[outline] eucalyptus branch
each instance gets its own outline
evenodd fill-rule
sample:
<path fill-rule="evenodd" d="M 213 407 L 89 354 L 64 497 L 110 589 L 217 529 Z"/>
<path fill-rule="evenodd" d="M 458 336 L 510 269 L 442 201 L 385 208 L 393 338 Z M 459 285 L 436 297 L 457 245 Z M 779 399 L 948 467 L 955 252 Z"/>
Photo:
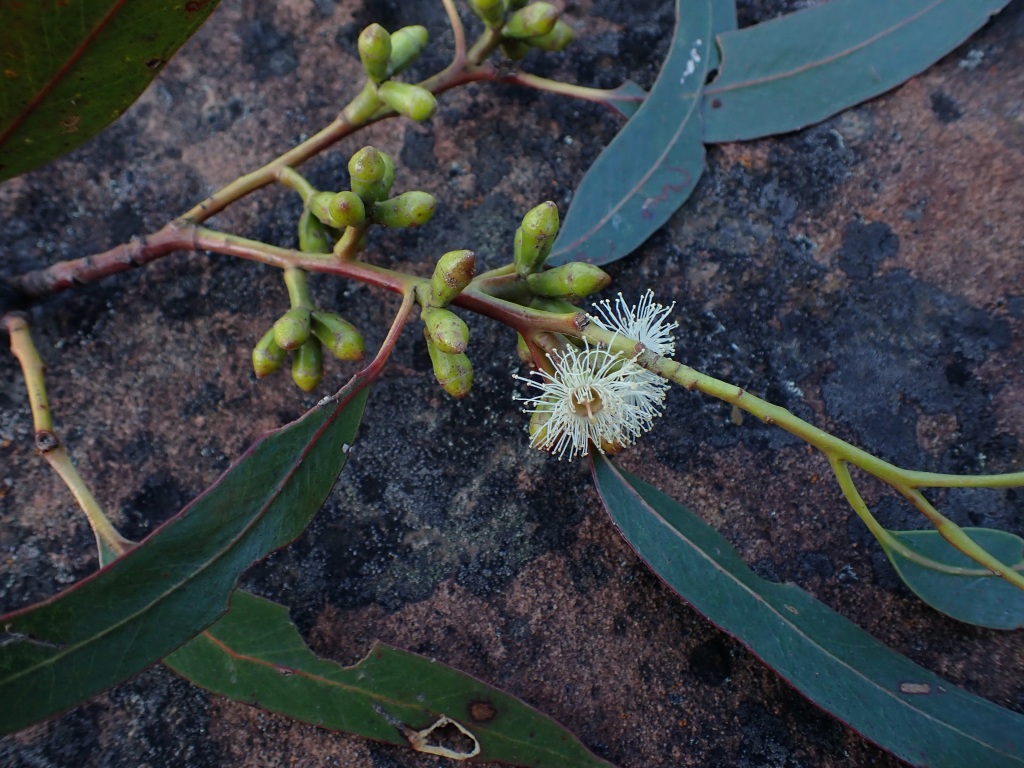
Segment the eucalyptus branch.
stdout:
<path fill-rule="evenodd" d="M 974 542 L 960 527 L 937 511 L 918 489 L 932 480 L 941 481 L 944 487 L 1003 487 L 1024 485 L 1024 472 L 1018 472 L 984 476 L 962 476 L 908 471 L 883 460 L 800 419 L 787 410 L 756 397 L 740 387 L 714 378 L 673 360 L 653 354 L 636 340 L 624 338 L 593 323 L 584 329 L 580 336 L 637 361 L 639 365 L 668 380 L 728 403 L 757 417 L 767 424 L 775 425 L 795 435 L 822 452 L 829 461 L 851 506 L 868 523 L 867 509 L 853 487 L 845 465 L 852 464 L 883 481 L 909 500 L 952 546 L 994 574 L 1024 590 L 1024 575 L 994 557 Z M 878 524 L 869 524 L 869 528 L 878 536 Z M 880 538 L 888 545 L 892 538 L 883 534 Z"/>

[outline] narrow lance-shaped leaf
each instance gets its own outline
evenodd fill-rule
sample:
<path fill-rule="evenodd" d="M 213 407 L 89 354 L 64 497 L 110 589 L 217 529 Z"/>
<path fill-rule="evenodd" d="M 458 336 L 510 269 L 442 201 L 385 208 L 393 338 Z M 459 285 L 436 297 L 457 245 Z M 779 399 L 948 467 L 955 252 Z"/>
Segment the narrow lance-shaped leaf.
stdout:
<path fill-rule="evenodd" d="M 795 586 L 764 581 L 749 569 L 726 539 L 669 497 L 618 468 L 604 456 L 593 457 L 595 483 L 609 514 L 640 557 L 674 590 L 707 618 L 736 638 L 810 700 L 895 755 L 916 766 L 1024 768 L 1024 717 L 959 689 L 892 650 Z"/>
<path fill-rule="evenodd" d="M 541 768 L 609 768 L 609 764 L 588 752 L 576 738 L 552 720 L 513 697 L 431 659 L 376 642 L 363 661 L 349 668 L 317 657 L 306 647 L 283 606 L 238 590 L 233 596 L 230 610 L 222 619 L 164 661 L 174 670 L 203 688 L 265 709 L 320 726 L 439 755 L 450 749 L 450 756 Z"/>
<path fill-rule="evenodd" d="M 889 532 L 915 553 L 957 571 L 943 571 L 909 558 L 901 552 L 880 541 L 894 567 L 902 579 L 916 595 L 936 609 L 960 621 L 990 628 L 1010 630 L 1024 627 L 1024 592 L 1014 585 L 983 569 L 952 546 L 935 530 Z M 1024 567 L 1024 540 L 1008 532 L 982 528 L 964 528 L 965 532 L 977 543 L 1001 561 L 1019 569 Z"/>
<path fill-rule="evenodd" d="M 298 537 L 322 504 L 346 460 L 349 445 L 354 442 L 368 390 L 366 379 L 354 379 L 340 394 L 340 399 L 314 409 L 294 423 L 264 436 L 207 491 L 118 560 L 51 599 L 0 618 L 0 732 L 9 732 L 61 711 L 133 675 L 162 658 L 216 620 L 225 610 L 236 579 L 250 564 Z"/>
<path fill-rule="evenodd" d="M 127 2 L 123 0 L 69 0 L 65 2 L 32 2 L 0 2 L 0 180 L 15 176 L 73 149 L 114 121 L 137 98 L 180 46 L 194 33 L 216 7 L 220 0 L 194 0 L 175 2 Z"/>
<path fill-rule="evenodd" d="M 823 120 L 836 113 L 885 92 L 921 72 L 958 46 L 1009 1 L 1005 0 L 834 0 L 759 24 L 718 36 L 723 58 L 718 77 L 703 90 L 704 141 L 711 143 L 744 140 L 792 131 Z"/>
<path fill-rule="evenodd" d="M 576 192 L 547 263 L 555 265 L 577 260 L 603 264 L 622 258 L 643 243 L 688 198 L 704 169 L 704 152 L 700 128 L 699 101 L 708 66 L 713 30 L 710 0 L 676 0 L 677 20 L 670 52 L 658 78 L 644 102 L 591 167 Z"/>

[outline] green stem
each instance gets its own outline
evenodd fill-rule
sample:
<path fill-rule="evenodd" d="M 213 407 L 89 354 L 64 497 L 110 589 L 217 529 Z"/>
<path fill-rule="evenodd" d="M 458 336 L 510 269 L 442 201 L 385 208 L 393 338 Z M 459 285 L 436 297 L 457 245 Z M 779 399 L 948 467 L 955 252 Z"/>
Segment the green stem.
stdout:
<path fill-rule="evenodd" d="M 45 386 L 43 363 L 31 337 L 29 326 L 24 316 L 17 313 L 11 313 L 3 318 L 0 324 L 9 334 L 12 353 L 20 364 L 29 396 L 37 445 L 44 458 L 66 485 L 85 514 L 94 533 L 99 551 L 101 565 L 105 565 L 132 547 L 133 543 L 121 536 L 111 523 L 81 476 L 55 433 Z"/>
<path fill-rule="evenodd" d="M 954 547 L 993 573 L 1024 590 L 1024 577 L 977 545 L 960 527 L 934 509 L 918 489 L 931 480 L 938 480 L 948 487 L 958 485 L 957 479 L 965 481 L 964 486 L 977 487 L 1001 487 L 1012 484 L 1012 478 L 1024 482 L 1024 472 L 993 476 L 988 483 L 978 483 L 975 478 L 908 471 L 880 459 L 800 419 L 785 409 L 767 402 L 747 392 L 742 388 L 716 379 L 675 361 L 654 354 L 635 341 L 590 324 L 580 335 L 637 361 L 643 367 L 690 390 L 697 390 L 752 414 L 767 424 L 774 424 L 798 437 L 822 452 L 830 462 L 850 503 L 865 522 L 866 505 L 854 503 L 851 485 L 845 485 L 840 466 L 844 463 L 852 464 L 885 482 L 910 500 Z M 875 524 L 869 526 L 873 533 L 888 544 L 892 539 L 884 534 L 879 537 Z"/>
<path fill-rule="evenodd" d="M 884 547 L 898 552 L 905 558 L 931 570 L 952 575 L 974 577 L 991 576 L 992 572 L 987 569 L 975 569 L 949 565 L 924 556 L 907 546 L 887 529 L 882 526 L 872 514 L 858 491 L 850 474 L 847 464 L 841 460 L 831 459 L 830 463 L 839 484 L 849 504 L 875 537 Z"/>
<path fill-rule="evenodd" d="M 307 180 L 307 179 L 291 167 L 286 166 L 279 169 L 277 173 L 277 179 L 281 183 L 299 194 L 304 204 L 308 206 L 310 198 L 319 191 Z"/>
<path fill-rule="evenodd" d="M 313 309 L 313 303 L 309 294 L 308 285 L 307 274 L 303 269 L 292 267 L 284 270 L 284 281 L 288 290 L 290 305 L 291 308 L 300 308 Z"/>

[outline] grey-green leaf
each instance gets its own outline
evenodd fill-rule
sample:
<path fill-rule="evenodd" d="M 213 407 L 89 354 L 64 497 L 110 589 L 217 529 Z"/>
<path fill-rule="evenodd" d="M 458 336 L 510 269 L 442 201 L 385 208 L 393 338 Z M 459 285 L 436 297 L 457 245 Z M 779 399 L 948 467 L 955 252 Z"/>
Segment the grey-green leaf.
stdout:
<path fill-rule="evenodd" d="M 795 586 L 764 581 L 750 570 L 725 538 L 669 497 L 612 464 L 605 456 L 593 458 L 595 482 L 609 514 L 641 558 L 672 588 L 712 622 L 736 638 L 810 700 L 911 765 L 938 768 L 1024 768 L 1024 717 L 959 689 L 892 650 Z"/>
<path fill-rule="evenodd" d="M 1009 2 L 1003 0 L 834 0 L 718 37 L 723 57 L 718 77 L 703 90 L 704 141 L 714 143 L 751 139 L 796 130 L 817 122 L 890 89 L 921 72 L 959 45 Z"/>
<path fill-rule="evenodd" d="M 700 98 L 713 45 L 713 24 L 710 0 L 676 0 L 677 20 L 671 49 L 658 78 L 644 102 L 590 168 L 575 195 L 547 263 L 556 265 L 578 260 L 602 265 L 623 257 L 643 243 L 687 199 L 703 172 L 704 156 L 699 113 Z"/>
<path fill-rule="evenodd" d="M 900 576 L 915 594 L 934 608 L 963 622 L 991 628 L 1009 630 L 1024 627 L 1024 591 L 983 569 L 952 546 L 935 530 L 916 531 L 889 531 L 903 544 L 916 554 L 942 564 L 951 570 L 940 570 L 912 559 L 881 541 L 887 555 Z M 982 528 L 964 528 L 968 536 L 1002 562 L 1019 569 L 1024 567 L 1024 540 L 1008 532 Z"/>

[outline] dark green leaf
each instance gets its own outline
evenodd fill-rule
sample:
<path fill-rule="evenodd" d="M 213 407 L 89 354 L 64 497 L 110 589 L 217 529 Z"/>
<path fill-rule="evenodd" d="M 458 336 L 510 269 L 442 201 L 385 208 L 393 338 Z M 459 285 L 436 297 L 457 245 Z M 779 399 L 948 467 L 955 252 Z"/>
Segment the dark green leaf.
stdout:
<path fill-rule="evenodd" d="M 881 542 L 890 560 L 905 583 L 923 600 L 936 609 L 961 621 L 996 629 L 1014 629 L 1024 627 L 1024 591 L 987 571 L 979 570 L 978 564 L 954 548 L 935 530 L 921 531 L 890 531 L 902 543 L 919 555 L 965 572 L 960 574 L 940 571 L 912 560 Z M 1024 540 L 1009 532 L 980 528 L 964 528 L 969 537 L 1002 562 L 1020 568 L 1024 563 Z"/>
<path fill-rule="evenodd" d="M 887 91 L 926 69 L 969 37 L 1009 0 L 835 0 L 737 31 L 723 33 L 718 37 L 723 59 L 718 77 L 703 90 L 704 141 L 711 143 L 751 139 L 799 129 Z"/>
<path fill-rule="evenodd" d="M 220 0 L 181 0 L 177 2 L 127 2 L 123 0 L 69 0 L 65 2 L 32 1 L 3 3 L 0 30 L 0 180 L 15 176 L 50 160 L 82 144 L 120 116 L 131 105 L 180 46 L 198 29 Z"/>
<path fill-rule="evenodd" d="M 591 167 L 576 192 L 548 262 L 554 265 L 578 260 L 602 264 L 624 257 L 648 238 L 689 196 L 703 171 L 704 155 L 699 116 L 699 99 L 714 41 L 710 0 L 676 0 L 677 22 L 670 52 L 654 86 L 644 102 Z"/>
<path fill-rule="evenodd" d="M 593 756 L 569 733 L 555 722 L 513 697 L 431 659 L 378 643 L 360 663 L 349 668 L 317 657 L 306 647 L 283 606 L 238 590 L 234 595 L 227 615 L 164 661 L 174 670 L 205 689 L 316 725 L 406 747 L 413 746 L 407 734 L 427 729 L 443 716 L 459 723 L 471 736 L 462 735 L 452 746 L 463 756 L 479 746 L 478 759 L 519 766 L 592 768 L 608 768 L 609 764 Z M 454 725 L 440 730 L 451 736 Z"/>
<path fill-rule="evenodd" d="M 644 561 L 671 587 L 718 626 L 736 638 L 810 700 L 905 761 L 918 766 L 1007 768 L 1024 766 L 1024 717 L 963 691 L 899 655 L 797 587 L 765 581 L 754 574 L 724 538 L 669 497 L 618 468 L 603 456 L 594 456 L 594 473 L 598 491 L 616 525 Z"/>
<path fill-rule="evenodd" d="M 133 675 L 162 658 L 223 615 L 235 580 L 250 564 L 299 536 L 324 501 L 346 460 L 348 445 L 354 442 L 368 390 L 364 380 L 354 380 L 342 391 L 340 400 L 316 408 L 291 425 L 265 435 L 208 490 L 128 553 L 93 575 L 43 603 L 0 617 L 0 732 L 10 732 L 69 707 Z"/>

